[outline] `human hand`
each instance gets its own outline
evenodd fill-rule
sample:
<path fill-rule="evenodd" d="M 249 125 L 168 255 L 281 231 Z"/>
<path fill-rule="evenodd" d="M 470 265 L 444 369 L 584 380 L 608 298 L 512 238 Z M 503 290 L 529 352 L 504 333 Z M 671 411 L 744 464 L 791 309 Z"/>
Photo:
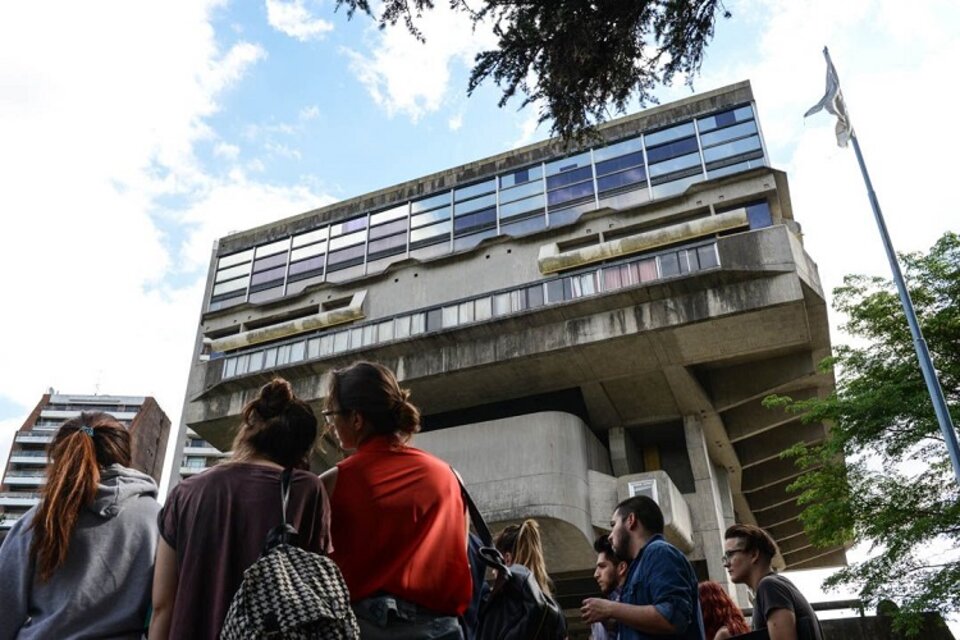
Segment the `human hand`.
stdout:
<path fill-rule="evenodd" d="M 597 622 L 602 622 L 611 617 L 613 609 L 613 602 L 604 598 L 587 598 L 582 602 L 581 613 L 582 619 L 589 624 Z"/>

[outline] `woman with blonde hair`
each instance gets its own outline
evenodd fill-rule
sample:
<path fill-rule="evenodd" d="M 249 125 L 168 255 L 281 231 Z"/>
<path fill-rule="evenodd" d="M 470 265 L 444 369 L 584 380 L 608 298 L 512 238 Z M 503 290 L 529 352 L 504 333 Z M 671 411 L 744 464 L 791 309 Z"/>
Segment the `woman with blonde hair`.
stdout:
<path fill-rule="evenodd" d="M 389 369 L 377 363 L 359 362 L 331 373 L 324 414 L 343 447 L 352 454 L 322 476 L 331 496 L 333 553 L 346 581 L 364 640 L 403 638 L 407 640 L 458 640 L 462 637 L 458 619 L 471 603 L 472 577 L 467 555 L 467 520 L 458 480 L 447 463 L 408 444 L 420 427 L 420 414 Z"/>
<path fill-rule="evenodd" d="M 146 627 L 154 553 L 156 545 L 157 486 L 151 477 L 131 468 L 131 439 L 128 430 L 110 415 L 94 411 L 69 420 L 60 427 L 49 446 L 46 479 L 40 502 L 16 522 L 0 548 L 0 601 L 4 610 L 0 618 L 0 640 L 97 638 L 140 639 Z"/>
<path fill-rule="evenodd" d="M 497 535 L 494 541 L 495 547 L 503 555 L 505 562 L 508 566 L 515 563 L 525 565 L 533 575 L 541 589 L 546 595 L 553 597 L 553 584 L 547 572 L 543 552 L 539 524 L 534 519 L 526 519 L 519 525 L 508 525 Z"/>
<path fill-rule="evenodd" d="M 231 460 L 180 482 L 170 493 L 159 518 L 161 540 L 158 547 L 153 594 L 154 614 L 150 629 L 151 640 L 171 638 L 215 640 L 219 637 L 229 606 L 242 581 L 244 571 L 260 557 L 268 532 L 280 523 L 281 475 L 293 468 L 286 512 L 288 521 L 299 533 L 298 546 L 308 551 L 322 553 L 329 550 L 329 507 L 326 493 L 318 477 L 305 469 L 318 435 L 318 422 L 310 406 L 295 396 L 290 383 L 278 377 L 262 387 L 256 397 L 245 405 Z"/>

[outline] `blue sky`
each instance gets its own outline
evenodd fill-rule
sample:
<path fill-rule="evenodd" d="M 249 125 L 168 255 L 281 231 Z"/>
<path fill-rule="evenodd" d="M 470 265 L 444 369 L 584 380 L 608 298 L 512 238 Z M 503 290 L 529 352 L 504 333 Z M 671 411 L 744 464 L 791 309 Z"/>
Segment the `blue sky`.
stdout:
<path fill-rule="evenodd" d="M 0 347 L 0 459 L 13 432 L 48 386 L 69 393 L 154 394 L 176 424 L 179 418 L 211 245 L 220 236 L 546 138 L 549 126 L 536 127 L 536 106 L 519 111 L 519 99 L 498 110 L 499 90 L 490 84 L 467 100 L 465 91 L 472 55 L 492 43 L 490 33 L 441 7 L 421 22 L 427 45 L 418 44 L 401 28 L 380 32 L 367 16 L 333 12 L 333 0 L 200 1 L 67 3 L 38 1 L 0 4 L 0 209 L 6 238 L 0 260 L 7 303 L 0 324 L 5 338 Z M 953 157 L 960 141 L 953 112 L 955 64 L 960 58 L 960 4 L 945 0 L 905 3 L 900 0 L 730 0 L 731 19 L 721 21 L 695 88 L 700 92 L 745 79 L 751 80 L 772 162 L 789 173 L 794 213 L 828 292 L 850 272 L 888 273 L 852 152 L 835 147 L 831 119 L 823 114 L 804 121 L 801 114 L 823 94 L 823 44 L 830 46 L 895 243 L 900 250 L 923 250 L 960 220 L 945 184 L 954 183 Z M 691 94 L 680 80 L 657 93 L 663 102 Z M 845 340 L 834 315 L 834 343 Z"/>

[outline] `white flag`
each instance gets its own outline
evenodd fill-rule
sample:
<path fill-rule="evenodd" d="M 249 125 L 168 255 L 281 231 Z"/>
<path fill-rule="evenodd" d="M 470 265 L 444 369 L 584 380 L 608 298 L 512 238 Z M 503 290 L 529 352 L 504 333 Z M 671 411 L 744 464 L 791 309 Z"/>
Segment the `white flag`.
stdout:
<path fill-rule="evenodd" d="M 853 130 L 840 89 L 838 76 L 829 55 L 828 49 L 825 47 L 823 51 L 827 63 L 826 84 L 826 92 L 819 102 L 808 110 L 803 117 L 807 117 L 824 109 L 837 117 L 836 132 L 837 142 L 840 147 L 846 147 L 853 134 Z"/>

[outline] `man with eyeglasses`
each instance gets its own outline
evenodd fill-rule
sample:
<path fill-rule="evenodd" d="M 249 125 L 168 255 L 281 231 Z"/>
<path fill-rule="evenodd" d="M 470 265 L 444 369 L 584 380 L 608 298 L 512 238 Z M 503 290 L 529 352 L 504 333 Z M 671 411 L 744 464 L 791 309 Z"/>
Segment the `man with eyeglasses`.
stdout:
<path fill-rule="evenodd" d="M 620 624 L 619 640 L 652 640 L 657 639 L 700 640 L 705 636 L 698 593 L 697 578 L 692 566 L 683 553 L 663 538 L 664 522 L 663 514 L 656 502 L 647 496 L 640 495 L 623 500 L 615 509 L 611 522 L 610 542 L 616 555 L 632 559 L 619 603 L 602 598 L 589 598 L 584 600 L 581 612 L 583 620 L 589 624 L 613 618 Z"/>
<path fill-rule="evenodd" d="M 739 524 L 728 528 L 725 533 L 725 550 L 722 559 L 732 582 L 746 585 L 755 593 L 755 605 L 753 609 L 752 626 L 754 630 L 766 629 L 771 640 L 823 640 L 822 631 L 813 608 L 791 581 L 773 571 L 771 564 L 778 551 L 777 545 L 770 534 L 756 526 Z"/>

